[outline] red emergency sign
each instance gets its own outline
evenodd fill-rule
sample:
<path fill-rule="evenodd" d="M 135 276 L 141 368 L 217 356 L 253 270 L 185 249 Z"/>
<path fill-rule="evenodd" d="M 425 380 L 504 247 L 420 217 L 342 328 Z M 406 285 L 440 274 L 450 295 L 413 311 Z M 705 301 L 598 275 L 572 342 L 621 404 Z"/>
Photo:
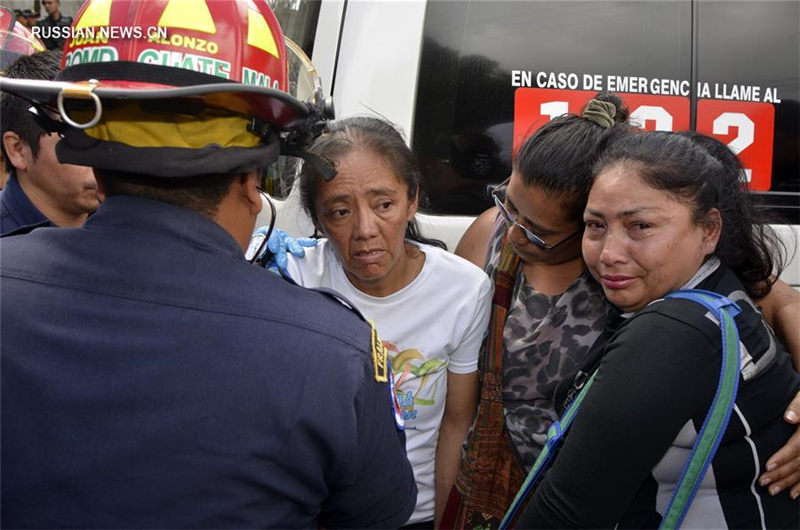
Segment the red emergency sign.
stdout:
<path fill-rule="evenodd" d="M 526 88 L 519 88 L 515 92 L 514 137 L 514 153 L 527 137 L 550 120 L 566 113 L 579 113 L 583 105 L 597 93 L 590 91 Z"/>
<path fill-rule="evenodd" d="M 690 126 L 690 99 L 682 96 L 672 96 L 637 94 L 618 93 L 630 112 L 630 122 L 644 129 L 651 131 L 671 131 L 688 130 Z"/>
<path fill-rule="evenodd" d="M 739 157 L 745 169 L 749 190 L 769 191 L 771 184 L 774 116 L 773 104 L 715 100 L 699 100 L 697 108 L 697 131 L 714 136 L 728 145 Z M 515 151 L 527 137 L 553 118 L 568 113 L 579 113 L 584 104 L 597 93 L 589 91 L 530 88 L 520 88 L 515 91 L 514 146 Z M 630 110 L 630 121 L 645 130 L 677 131 L 690 129 L 690 101 L 689 97 L 622 93 L 618 93 Z"/>
<path fill-rule="evenodd" d="M 702 99 L 698 101 L 696 130 L 699 132 L 713 136 L 726 144 L 738 157 L 744 168 L 750 190 L 761 191 L 768 191 L 771 186 L 773 141 L 774 129 L 774 106 L 770 103 L 729 101 Z"/>

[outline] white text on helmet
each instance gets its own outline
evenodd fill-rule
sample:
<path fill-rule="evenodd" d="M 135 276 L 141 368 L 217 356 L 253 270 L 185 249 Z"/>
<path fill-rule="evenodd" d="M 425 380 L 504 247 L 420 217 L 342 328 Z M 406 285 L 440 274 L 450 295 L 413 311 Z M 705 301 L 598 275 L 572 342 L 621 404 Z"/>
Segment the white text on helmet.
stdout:
<path fill-rule="evenodd" d="M 71 66 L 76 64 L 89 63 L 108 62 L 117 61 L 119 57 L 117 49 L 110 46 L 97 46 L 99 47 L 82 48 L 71 51 L 66 56 L 65 66 Z"/>
<path fill-rule="evenodd" d="M 280 88 L 278 80 L 272 81 L 271 77 L 252 69 L 243 66 L 242 71 L 242 83 L 248 85 L 259 86 L 276 89 Z"/>
<path fill-rule="evenodd" d="M 231 65 L 229 62 L 192 54 L 185 54 L 177 51 L 146 49 L 141 52 L 138 58 L 138 62 L 186 69 L 228 79 L 230 79 Z"/>
<path fill-rule="evenodd" d="M 191 49 L 200 52 L 206 52 L 212 54 L 217 54 L 219 50 L 217 43 L 200 38 L 184 35 L 177 33 L 173 33 L 169 37 L 157 35 L 152 36 L 149 40 L 149 42 L 158 44 Z"/>

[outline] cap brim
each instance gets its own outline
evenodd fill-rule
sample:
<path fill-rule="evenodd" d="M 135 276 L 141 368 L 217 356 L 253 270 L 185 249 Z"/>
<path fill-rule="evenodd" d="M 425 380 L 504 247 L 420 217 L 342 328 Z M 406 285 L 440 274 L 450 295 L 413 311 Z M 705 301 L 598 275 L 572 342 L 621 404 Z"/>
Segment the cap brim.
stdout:
<path fill-rule="evenodd" d="M 279 90 L 236 83 L 220 83 L 196 85 L 183 87 L 145 88 L 131 88 L 132 86 L 143 87 L 143 83 L 101 81 L 94 85 L 84 82 L 77 83 L 69 82 L 0 78 L 0 90 L 31 99 L 37 102 L 55 106 L 59 95 L 63 94 L 64 99 L 90 99 L 90 91 L 102 100 L 109 99 L 152 100 L 171 99 L 201 99 L 204 105 L 262 119 L 283 129 L 291 129 L 303 125 L 313 115 L 312 107 Z"/>

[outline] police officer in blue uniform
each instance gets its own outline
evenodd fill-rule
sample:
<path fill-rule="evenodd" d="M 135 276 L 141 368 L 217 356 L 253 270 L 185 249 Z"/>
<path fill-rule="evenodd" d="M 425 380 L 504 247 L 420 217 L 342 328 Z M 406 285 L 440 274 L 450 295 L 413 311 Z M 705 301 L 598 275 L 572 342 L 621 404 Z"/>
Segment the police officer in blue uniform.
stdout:
<path fill-rule="evenodd" d="M 61 161 L 94 166 L 106 201 L 82 228 L 40 228 L 25 236 L 0 239 L 1 340 L 2 527 L 132 528 L 318 528 L 401 527 L 413 510 L 417 492 L 404 448 L 405 438 L 394 419 L 386 353 L 374 328 L 331 296 L 300 288 L 242 259 L 261 205 L 257 171 L 277 159 L 279 148 L 296 152 L 318 129 L 321 107 L 300 102 L 278 90 L 212 79 L 208 74 L 140 63 L 124 54 L 135 47 L 111 40 L 120 62 L 82 64 L 64 69 L 61 79 L 97 83 L 32 85 L 28 81 L 0 79 L 0 88 L 49 102 L 62 93 L 65 119 L 83 127 L 65 129 L 57 148 Z M 242 60 L 229 70 L 234 80 L 239 64 L 268 73 L 271 63 L 283 59 L 283 40 L 266 2 L 225 1 L 206 2 L 213 23 L 246 32 L 252 24 L 260 33 L 247 39 L 230 29 L 217 33 L 220 54 L 214 60 Z M 110 16 L 158 21 L 166 0 L 111 1 Z M 276 44 L 267 55 L 244 47 L 266 42 L 265 27 Z"/>

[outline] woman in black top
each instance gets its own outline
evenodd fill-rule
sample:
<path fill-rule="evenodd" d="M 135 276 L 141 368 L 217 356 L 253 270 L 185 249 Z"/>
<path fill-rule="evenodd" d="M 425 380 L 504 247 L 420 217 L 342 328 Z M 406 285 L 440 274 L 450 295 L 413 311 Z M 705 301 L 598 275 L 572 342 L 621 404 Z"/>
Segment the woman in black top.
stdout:
<path fill-rule="evenodd" d="M 658 527 L 716 391 L 722 357 L 719 327 L 698 303 L 680 299 L 659 300 L 667 293 L 684 287 L 714 291 L 738 302 L 742 312 L 735 318 L 742 345 L 740 381 L 736 402 L 721 444 L 683 523 L 686 528 L 797 528 L 800 504 L 786 495 L 771 496 L 756 484 L 768 457 L 784 444 L 794 431 L 779 415 L 800 388 L 800 377 L 751 300 L 769 292 L 774 255 L 761 225 L 754 223 L 745 193 L 717 159 L 688 138 L 668 133 L 628 133 L 612 139 L 595 167 L 596 177 L 584 215 L 586 229 L 582 248 L 586 264 L 611 303 L 618 309 L 592 351 L 597 374 L 561 450 L 517 524 L 521 528 Z"/>

